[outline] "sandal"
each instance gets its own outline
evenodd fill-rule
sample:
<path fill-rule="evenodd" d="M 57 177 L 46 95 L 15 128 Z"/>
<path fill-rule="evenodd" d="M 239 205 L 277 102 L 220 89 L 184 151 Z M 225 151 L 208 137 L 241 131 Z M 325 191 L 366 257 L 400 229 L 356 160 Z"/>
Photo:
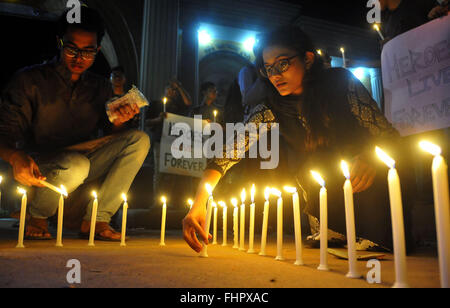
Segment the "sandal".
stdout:
<path fill-rule="evenodd" d="M 53 240 L 53 238 L 49 232 L 48 229 L 48 224 L 47 219 L 39 219 L 31 217 L 27 222 L 26 227 L 25 235 L 24 239 L 27 240 Z"/>
<path fill-rule="evenodd" d="M 113 229 L 108 223 L 104 222 L 98 222 L 96 223 L 95 232 L 95 240 L 113 242 L 120 242 L 121 240 L 121 233 L 118 232 Z M 82 223 L 81 230 L 79 234 L 79 237 L 83 239 L 89 239 L 90 235 L 90 222 L 88 221 L 83 221 Z M 104 236 L 106 235 L 102 233 L 109 230 L 110 236 Z M 88 230 L 85 233 L 84 230 Z"/>

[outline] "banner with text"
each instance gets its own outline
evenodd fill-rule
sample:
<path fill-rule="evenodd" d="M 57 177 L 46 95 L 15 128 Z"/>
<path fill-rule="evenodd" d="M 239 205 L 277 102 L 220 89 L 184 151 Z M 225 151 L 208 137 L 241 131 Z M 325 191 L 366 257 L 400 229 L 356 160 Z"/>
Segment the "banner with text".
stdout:
<path fill-rule="evenodd" d="M 201 177 L 205 168 L 207 163 L 206 158 L 180 158 L 178 159 L 172 156 L 172 152 L 171 150 L 173 142 L 180 136 L 179 132 L 174 133 L 174 124 L 181 123 L 188 125 L 190 127 L 190 131 L 184 133 L 185 137 L 188 133 L 191 137 L 192 143 L 192 149 L 182 149 L 190 153 L 194 153 L 195 138 L 202 144 L 203 142 L 203 127 L 209 122 L 205 121 L 195 120 L 194 118 L 190 118 L 168 113 L 164 122 L 160 148 L 160 172 L 195 177 Z M 202 122 L 195 125 L 194 126 L 195 121 Z M 194 155 L 187 155 L 187 157 L 194 157 Z"/>
<path fill-rule="evenodd" d="M 433 130 L 441 129 L 450 127 L 450 15 L 428 23 L 403 34 L 390 41 L 384 46 L 382 54 L 382 66 L 386 117 L 400 132 L 402 136 L 407 136 Z"/>

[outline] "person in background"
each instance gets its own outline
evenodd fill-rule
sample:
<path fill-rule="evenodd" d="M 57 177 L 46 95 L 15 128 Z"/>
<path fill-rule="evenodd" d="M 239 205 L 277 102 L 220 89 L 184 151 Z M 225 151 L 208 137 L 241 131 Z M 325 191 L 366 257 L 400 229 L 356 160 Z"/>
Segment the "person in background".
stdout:
<path fill-rule="evenodd" d="M 266 84 L 259 78 L 256 66 L 253 64 L 249 64 L 242 69 L 239 73 L 238 81 L 241 92 L 242 98 L 242 104 L 244 108 L 244 120 L 247 120 L 250 113 L 252 107 L 258 102 L 264 100 L 267 94 Z"/>
<path fill-rule="evenodd" d="M 136 104 L 129 106 L 122 106 L 112 111 L 116 118 L 113 123 L 108 121 L 105 104 L 113 95 L 111 85 L 107 79 L 87 71 L 93 65 L 100 48 L 105 29 L 100 13 L 82 5 L 81 10 L 81 23 L 69 24 L 66 17 L 68 11 L 64 12 L 58 20 L 58 33 L 57 38 L 59 53 L 54 59 L 46 63 L 25 68 L 16 74 L 1 95 L 0 108 L 0 158 L 11 165 L 15 180 L 22 185 L 34 188 L 35 193 L 29 205 L 30 218 L 27 224 L 25 234 L 28 240 L 47 240 L 52 238 L 48 228 L 48 218 L 54 216 L 57 211 L 59 195 L 43 186 L 41 181 L 45 180 L 57 186 L 63 184 L 69 194 L 75 191 L 83 184 L 103 179 L 98 191 L 99 199 L 95 232 L 97 240 L 120 241 L 121 234 L 110 227 L 111 218 L 118 210 L 122 203 L 121 194 L 128 191 L 150 148 L 149 138 L 145 133 L 134 130 L 127 130 L 125 124 L 141 111 Z M 80 228 L 80 236 L 84 238 L 89 237 L 92 208 L 92 202 L 88 203 Z M 98 129 L 104 129 L 110 135 L 98 140 Z"/>
<path fill-rule="evenodd" d="M 448 0 L 442 1 L 441 5 L 435 0 L 379 0 L 382 13 L 381 15 L 383 31 L 385 36 L 384 44 L 399 35 L 412 29 L 420 26 L 430 21 L 431 20 L 448 14 Z"/>
<path fill-rule="evenodd" d="M 201 115 L 203 119 L 213 123 L 215 119 L 217 123 L 222 123 L 222 112 L 220 112 L 220 108 L 218 108 L 215 104 L 217 100 L 218 92 L 215 84 L 211 82 L 206 82 L 201 85 L 200 89 L 201 99 L 201 104 L 198 106 L 193 108 L 190 114 L 191 117 Z M 215 118 L 214 113 L 217 110 L 217 115 Z"/>
<path fill-rule="evenodd" d="M 125 90 L 125 85 L 127 80 L 125 75 L 125 71 L 123 67 L 121 66 L 117 66 L 112 69 L 110 75 L 110 80 L 112 85 L 114 96 L 120 97 L 121 96 L 125 95 L 126 91 Z"/>

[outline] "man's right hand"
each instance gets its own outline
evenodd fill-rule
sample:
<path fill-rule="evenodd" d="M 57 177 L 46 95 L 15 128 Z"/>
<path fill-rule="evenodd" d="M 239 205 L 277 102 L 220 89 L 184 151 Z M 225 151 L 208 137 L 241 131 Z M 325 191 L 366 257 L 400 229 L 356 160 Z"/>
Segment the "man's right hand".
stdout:
<path fill-rule="evenodd" d="M 10 156 L 9 161 L 13 169 L 14 176 L 15 180 L 24 185 L 31 187 L 31 186 L 44 187 L 40 182 L 42 180 L 47 180 L 41 173 L 38 166 L 35 162 L 30 156 L 23 152 L 17 151 Z"/>

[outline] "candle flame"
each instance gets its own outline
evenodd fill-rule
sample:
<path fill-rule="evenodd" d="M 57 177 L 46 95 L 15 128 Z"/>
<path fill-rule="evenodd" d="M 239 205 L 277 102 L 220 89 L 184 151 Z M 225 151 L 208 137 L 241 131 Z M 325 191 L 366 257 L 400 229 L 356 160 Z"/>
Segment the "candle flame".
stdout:
<path fill-rule="evenodd" d="M 271 189 L 268 187 L 266 187 L 264 192 L 265 200 L 268 201 L 270 197 Z"/>
<path fill-rule="evenodd" d="M 189 200 L 187 202 L 190 207 L 192 207 L 194 203 L 195 202 L 191 199 L 187 199 Z"/>
<path fill-rule="evenodd" d="M 342 160 L 341 163 L 341 168 L 343 172 L 346 179 L 350 179 L 350 175 L 349 166 L 346 162 L 347 161 Z"/>
<path fill-rule="evenodd" d="M 442 151 L 440 147 L 430 142 L 426 141 L 421 141 L 419 144 L 419 145 L 422 149 L 423 150 L 429 153 L 434 156 L 438 156 L 441 155 Z"/>
<path fill-rule="evenodd" d="M 252 203 L 254 203 L 254 199 L 256 191 L 255 183 L 254 185 L 253 183 L 251 190 L 251 199 Z"/>
<path fill-rule="evenodd" d="M 212 202 L 212 207 L 217 208 L 217 203 L 216 202 Z"/>
<path fill-rule="evenodd" d="M 163 102 L 165 104 L 167 104 L 167 97 L 164 97 Z"/>
<path fill-rule="evenodd" d="M 3 178 L 4 177 L 0 176 L 0 185 L 2 182 Z"/>
<path fill-rule="evenodd" d="M 123 202 L 127 202 L 127 197 L 125 193 L 122 194 L 122 199 L 125 201 Z"/>
<path fill-rule="evenodd" d="M 165 204 L 167 201 L 166 197 L 162 196 L 164 197 L 161 197 L 161 202 Z"/>
<path fill-rule="evenodd" d="M 223 201 L 219 201 L 218 203 L 222 208 L 226 208 L 227 206 L 225 202 Z"/>
<path fill-rule="evenodd" d="M 213 190 L 212 186 L 208 183 L 204 185 L 206 186 L 205 187 L 210 197 L 211 195 L 212 197 Z"/>
<path fill-rule="evenodd" d="M 245 203 L 246 199 L 246 192 L 245 188 L 244 188 L 241 193 L 241 199 L 242 203 Z"/>
<path fill-rule="evenodd" d="M 281 198 L 282 194 L 280 190 L 279 192 L 279 190 L 275 188 L 271 188 L 271 190 L 270 190 L 272 195 L 274 195 L 280 198 Z"/>
<path fill-rule="evenodd" d="M 92 194 L 92 195 L 96 200 L 98 197 L 96 191 L 93 191 Z"/>
<path fill-rule="evenodd" d="M 238 205 L 238 200 L 236 198 L 232 198 L 231 201 L 232 205 L 236 208 Z"/>
<path fill-rule="evenodd" d="M 18 192 L 23 195 L 25 195 L 27 193 L 26 190 L 20 187 L 18 187 Z"/>
<path fill-rule="evenodd" d="M 318 48 L 317 53 L 320 55 L 322 55 L 322 51 L 319 49 Z"/>
<path fill-rule="evenodd" d="M 216 110 L 214 110 L 214 116 L 216 117 L 218 113 L 218 111 Z"/>
<path fill-rule="evenodd" d="M 340 50 L 343 54 L 345 51 L 346 50 L 342 47 L 341 46 Z"/>
<path fill-rule="evenodd" d="M 68 193 L 66 189 L 62 184 L 60 187 L 61 196 L 62 195 L 66 197 L 68 197 Z"/>
<path fill-rule="evenodd" d="M 376 147 L 376 152 L 378 156 L 388 167 L 392 169 L 395 168 L 395 160 L 394 160 L 386 153 L 378 147 Z"/>
<path fill-rule="evenodd" d="M 325 187 L 325 182 L 324 180 L 318 172 L 312 171 L 311 172 L 311 173 L 314 179 L 323 187 Z"/>
<path fill-rule="evenodd" d="M 297 189 L 294 187 L 285 186 L 284 189 L 286 192 L 293 194 L 297 192 Z"/>
<path fill-rule="evenodd" d="M 377 31 L 380 31 L 380 29 L 378 25 L 379 24 L 374 24 L 373 28 Z"/>

